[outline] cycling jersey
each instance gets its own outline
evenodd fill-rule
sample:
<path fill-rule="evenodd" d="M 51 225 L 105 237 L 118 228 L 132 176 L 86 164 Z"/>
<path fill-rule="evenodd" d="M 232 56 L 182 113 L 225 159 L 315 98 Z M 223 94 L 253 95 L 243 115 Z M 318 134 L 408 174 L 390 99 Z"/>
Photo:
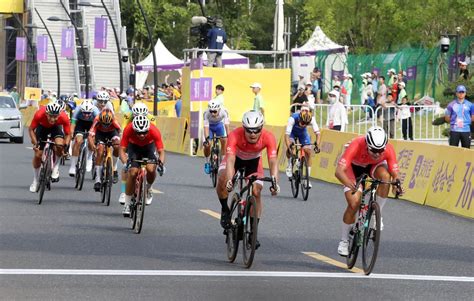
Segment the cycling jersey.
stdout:
<path fill-rule="evenodd" d="M 125 128 L 133 121 L 133 114 L 132 112 L 128 112 L 123 115 L 122 128 L 126 129 Z M 147 114 L 147 117 L 151 123 L 154 123 L 155 121 L 155 116 L 151 114 Z"/>
<path fill-rule="evenodd" d="M 35 129 L 40 125 L 44 128 L 51 128 L 55 127 L 62 126 L 63 130 L 66 135 L 70 135 L 70 122 L 68 117 L 66 113 L 63 111 L 59 114 L 59 118 L 57 119 L 56 123 L 53 124 L 49 123 L 47 116 L 46 109 L 46 107 L 41 107 L 35 114 L 32 121 L 30 125 L 30 128 Z"/>
<path fill-rule="evenodd" d="M 73 112 L 72 118 L 71 119 L 72 121 L 71 122 L 72 124 L 76 124 L 76 122 L 81 120 L 84 121 L 92 122 L 96 116 L 98 116 L 100 112 L 98 108 L 96 107 L 94 107 L 92 112 L 86 117 L 81 110 L 82 109 L 82 105 L 81 105 L 77 107 L 76 108 Z"/>
<path fill-rule="evenodd" d="M 128 143 L 140 146 L 144 146 L 153 143 L 155 143 L 157 151 L 160 151 L 164 149 L 164 147 L 162 139 L 161 134 L 157 127 L 152 124 L 151 123 L 149 131 L 144 138 L 145 139 L 140 139 L 137 134 L 134 130 L 132 124 L 129 124 L 124 130 L 121 142 L 121 147 L 126 147 L 130 144 Z"/>
<path fill-rule="evenodd" d="M 262 131 L 257 143 L 254 144 L 248 143 L 245 137 L 245 131 L 243 127 L 240 127 L 232 131 L 229 135 L 226 155 L 234 155 L 239 158 L 243 160 L 249 160 L 261 157 L 262 150 L 267 149 L 267 153 L 268 159 L 275 158 L 277 157 L 276 139 L 272 133 L 264 129 Z"/>
<path fill-rule="evenodd" d="M 120 126 L 115 118 L 114 119 L 112 123 L 110 125 L 106 126 L 99 121 L 99 116 L 95 117 L 92 125 L 89 131 L 89 135 L 95 136 L 96 132 L 113 132 L 115 131 L 120 132 Z"/>
<path fill-rule="evenodd" d="M 112 103 L 109 101 L 108 101 L 105 106 L 104 108 L 108 108 L 109 109 L 113 112 L 114 112 L 114 108 Z M 100 112 L 101 110 L 101 108 L 100 110 L 98 104 L 97 100 L 94 100 L 93 103 L 93 105 L 99 109 Z"/>
<path fill-rule="evenodd" d="M 227 111 L 224 109 L 220 109 L 217 115 L 214 115 L 208 110 L 205 111 L 203 115 L 204 127 L 209 127 L 209 125 L 222 123 L 227 125 L 230 124 L 229 117 Z"/>
<path fill-rule="evenodd" d="M 310 145 L 311 143 L 310 137 L 307 131 L 307 126 L 301 126 L 299 122 L 300 121 L 300 117 L 299 113 L 293 113 L 289 118 L 287 123 L 286 134 L 290 136 L 291 139 L 298 138 L 299 142 L 303 145 Z M 314 116 L 311 120 L 311 125 L 315 133 L 319 133 L 319 128 L 316 122 Z"/>

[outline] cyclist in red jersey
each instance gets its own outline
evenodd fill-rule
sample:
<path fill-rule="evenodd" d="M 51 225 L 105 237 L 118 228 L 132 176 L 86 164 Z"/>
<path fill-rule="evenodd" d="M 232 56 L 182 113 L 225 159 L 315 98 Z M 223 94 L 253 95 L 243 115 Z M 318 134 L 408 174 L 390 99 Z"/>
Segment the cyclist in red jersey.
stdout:
<path fill-rule="evenodd" d="M 278 194 L 280 189 L 278 184 L 278 169 L 276 140 L 273 134 L 263 128 L 264 118 L 260 112 L 254 111 L 249 111 L 244 114 L 242 121 L 243 126 L 234 130 L 229 134 L 228 139 L 226 154 L 219 168 L 218 179 L 216 190 L 221 206 L 221 225 L 225 230 L 229 225 L 229 216 L 230 210 L 227 202 L 228 198 L 228 194 L 233 188 L 232 178 L 238 169 L 245 167 L 245 176 L 256 174 L 259 178 L 264 176 L 261 153 L 265 148 L 267 151 L 267 155 L 270 168 L 270 174 L 274 179 L 275 187 L 270 188 L 272 195 Z M 262 213 L 261 192 L 264 184 L 260 181 L 256 181 L 253 187 L 253 193 L 257 202 L 257 215 L 259 221 Z"/>
<path fill-rule="evenodd" d="M 128 175 L 125 194 L 125 204 L 122 213 L 125 217 L 130 217 L 130 208 L 132 196 L 134 192 L 136 179 L 138 172 L 139 164 L 127 161 L 133 159 L 139 160 L 145 158 L 156 160 L 155 150 L 159 155 L 158 163 L 164 165 L 165 155 L 164 146 L 162 140 L 161 134 L 157 127 L 151 123 L 147 117 L 142 115 L 138 115 L 133 119 L 132 123 L 127 126 L 124 131 L 120 146 L 120 159 L 122 163 L 128 171 Z M 156 164 L 147 164 L 147 189 L 146 206 L 152 203 L 152 195 L 151 188 L 156 176 Z"/>
<path fill-rule="evenodd" d="M 95 117 L 92 125 L 89 131 L 88 142 L 89 148 L 91 152 L 95 152 L 97 149 L 96 158 L 96 175 L 94 189 L 96 192 L 100 192 L 100 177 L 102 169 L 103 154 L 105 150 L 105 146 L 104 145 L 107 140 L 112 140 L 113 146 L 113 164 L 114 168 L 113 177 L 113 183 L 118 182 L 118 174 L 116 170 L 116 163 L 118 159 L 119 152 L 120 136 L 121 128 L 113 113 L 109 108 L 104 108 L 97 117 Z"/>
<path fill-rule="evenodd" d="M 38 187 L 38 180 L 43 150 L 46 145 L 41 141 L 46 141 L 49 134 L 56 144 L 54 150 L 57 157 L 60 157 L 64 155 L 64 145 L 68 145 L 71 139 L 70 123 L 67 114 L 61 110 L 61 105 L 53 101 L 46 106 L 39 109 L 35 114 L 29 128 L 29 134 L 33 145 L 34 155 L 33 161 L 34 177 L 33 182 L 30 186 L 30 192 L 36 192 Z M 59 161 L 61 160 L 55 159 L 52 171 L 52 182 L 56 182 L 59 181 Z"/>
<path fill-rule="evenodd" d="M 338 248 L 338 253 L 342 256 L 348 256 L 348 239 L 349 232 L 355 220 L 355 216 L 359 208 L 362 189 L 362 185 L 356 188 L 356 179 L 365 173 L 374 178 L 385 181 L 394 181 L 398 180 L 398 165 L 394 148 L 389 142 L 385 132 L 382 127 L 375 126 L 370 128 L 365 136 L 361 136 L 352 140 L 342 155 L 338 163 L 335 175 L 344 186 L 344 192 L 348 205 L 343 216 L 342 231 L 342 236 Z M 380 206 L 381 211 L 387 199 L 389 191 L 389 185 L 385 184 L 380 184 L 377 190 L 377 201 Z M 394 193 L 398 189 L 394 186 Z M 381 223 L 381 228 L 383 227 L 383 223 Z M 402 193 L 401 189 L 398 193 Z"/>

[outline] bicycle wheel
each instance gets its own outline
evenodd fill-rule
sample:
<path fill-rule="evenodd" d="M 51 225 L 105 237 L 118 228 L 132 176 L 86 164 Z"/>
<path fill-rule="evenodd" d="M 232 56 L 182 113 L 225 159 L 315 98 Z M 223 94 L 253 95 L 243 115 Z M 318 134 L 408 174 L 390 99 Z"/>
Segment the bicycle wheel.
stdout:
<path fill-rule="evenodd" d="M 293 158 L 290 158 L 291 161 L 292 159 L 292 176 L 290 179 L 290 183 L 293 197 L 296 198 L 298 197 L 299 188 L 300 176 L 298 168 L 299 167 L 294 165 L 298 161 Z"/>
<path fill-rule="evenodd" d="M 104 185 L 105 205 L 108 206 L 110 205 L 111 191 L 112 186 L 113 182 L 112 176 L 113 174 L 112 164 L 112 160 L 110 157 L 107 161 L 106 166 L 105 181 Z"/>
<path fill-rule="evenodd" d="M 96 180 L 95 179 L 97 175 L 96 168 L 96 163 L 95 165 L 96 159 L 95 153 L 93 153 L 92 158 L 92 168 L 91 172 L 92 180 Z"/>
<path fill-rule="evenodd" d="M 376 262 L 381 233 L 380 228 L 381 223 L 380 208 L 376 202 L 372 202 L 370 206 L 366 216 L 366 220 L 364 224 L 364 233 L 362 249 L 362 257 L 364 273 L 369 276 Z"/>
<path fill-rule="evenodd" d="M 352 235 L 350 235 L 349 240 L 349 253 L 347 257 L 346 256 L 346 261 L 348 269 L 352 269 L 354 266 L 356 262 L 358 254 L 359 248 L 358 242 L 359 238 L 359 236 L 358 232 L 357 232 Z"/>
<path fill-rule="evenodd" d="M 213 187 L 215 188 L 217 183 L 217 178 L 219 163 L 219 149 L 217 148 L 215 148 L 211 154 L 211 175 Z M 214 155 L 216 157 L 213 159 Z"/>
<path fill-rule="evenodd" d="M 136 196 L 132 197 L 130 208 L 131 227 L 132 230 L 136 229 L 135 228 L 137 216 L 136 215 Z"/>
<path fill-rule="evenodd" d="M 244 217 L 243 220 L 243 258 L 244 264 L 246 268 L 250 268 L 253 262 L 254 257 L 256 248 L 256 243 L 258 231 L 258 224 L 256 204 L 256 199 L 252 196 L 248 196 Z"/>
<path fill-rule="evenodd" d="M 105 163 L 103 160 L 101 171 L 100 180 L 101 186 L 100 190 L 101 196 L 101 203 L 104 203 L 106 198 L 106 193 L 105 189 L 106 183 L 106 172 Z"/>
<path fill-rule="evenodd" d="M 78 173 L 79 173 L 79 177 L 78 190 L 82 190 L 83 185 L 86 171 L 87 152 L 85 148 L 81 150 L 80 159 L 80 161 L 79 170 L 75 172 Z"/>
<path fill-rule="evenodd" d="M 146 197 L 147 193 L 146 184 L 146 179 L 144 175 L 142 173 L 140 181 L 140 190 L 138 198 L 137 196 L 136 209 L 136 213 L 135 233 L 138 234 L 140 233 L 143 225 L 144 218 L 144 214 L 146 203 Z"/>
<path fill-rule="evenodd" d="M 308 199 L 309 191 L 310 187 L 309 186 L 309 174 L 307 162 L 305 157 L 304 156 L 301 158 L 300 167 L 300 177 L 301 191 L 304 202 Z"/>
<path fill-rule="evenodd" d="M 42 165 L 40 172 L 40 177 L 38 189 L 39 195 L 38 202 L 39 206 L 42 202 L 44 194 L 47 184 L 48 169 L 49 167 L 50 161 L 47 159 Z"/>
<path fill-rule="evenodd" d="M 231 214 L 231 227 L 227 231 L 226 236 L 227 252 L 227 256 L 228 260 L 232 263 L 235 261 L 238 250 L 239 243 L 238 234 L 239 223 L 240 224 L 238 215 L 239 213 L 238 203 L 240 202 L 240 198 L 236 192 L 232 197 L 231 208 L 230 206 Z"/>

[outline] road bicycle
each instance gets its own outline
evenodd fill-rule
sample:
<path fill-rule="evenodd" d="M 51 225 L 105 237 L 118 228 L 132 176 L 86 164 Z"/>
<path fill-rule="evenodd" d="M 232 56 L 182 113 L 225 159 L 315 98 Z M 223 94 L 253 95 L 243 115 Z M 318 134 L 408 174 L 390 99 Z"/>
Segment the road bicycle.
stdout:
<path fill-rule="evenodd" d="M 112 186 L 113 182 L 113 145 L 112 140 L 107 139 L 105 142 L 99 142 L 104 144 L 105 150 L 103 154 L 102 166 L 100 178 L 101 187 L 100 192 L 101 190 L 101 202 L 108 206 L 110 205 L 111 191 Z"/>
<path fill-rule="evenodd" d="M 292 176 L 289 178 L 293 197 L 296 198 L 298 197 L 299 189 L 301 186 L 301 194 L 304 201 L 308 199 L 310 187 L 309 186 L 309 178 L 310 178 L 307 160 L 305 154 L 304 149 L 302 144 L 298 143 L 297 138 L 291 149 L 290 156 L 289 160 L 291 160 L 292 172 Z M 319 154 L 319 149 L 315 143 L 314 146 L 314 151 Z"/>
<path fill-rule="evenodd" d="M 82 190 L 83 185 L 86 171 L 86 167 L 88 148 L 88 144 L 87 140 L 88 136 L 88 132 L 77 133 L 82 134 L 83 138 L 75 168 L 76 169 L 75 174 L 75 188 L 79 190 Z"/>
<path fill-rule="evenodd" d="M 255 197 L 252 189 L 254 182 L 259 181 L 272 182 L 272 187 L 276 188 L 276 180 L 272 177 L 265 177 L 259 178 L 255 175 L 248 177 L 244 177 L 245 169 L 243 168 L 237 171 L 232 180 L 234 184 L 238 181 L 238 191 L 233 194 L 230 209 L 230 226 L 223 232 L 226 234 L 227 254 L 229 262 L 234 262 L 236 257 L 239 245 L 239 241 L 242 240 L 243 261 L 246 268 L 250 268 L 253 262 L 255 254 L 258 229 L 257 206 Z M 243 187 L 243 180 L 246 180 L 246 185 Z"/>
<path fill-rule="evenodd" d="M 39 175 L 39 182 L 37 188 L 37 192 L 39 193 L 38 204 L 42 203 L 45 190 L 51 190 L 51 179 L 52 169 L 57 159 L 54 153 L 53 147 L 57 144 L 49 139 L 48 140 L 40 142 L 45 144 L 42 155 L 42 160 Z"/>
<path fill-rule="evenodd" d="M 346 259 L 348 268 L 352 269 L 356 262 L 360 246 L 362 249 L 362 262 L 364 273 L 368 276 L 373 270 L 377 257 L 381 234 L 381 216 L 379 204 L 377 202 L 377 196 L 376 192 L 379 185 L 384 184 L 395 185 L 398 189 L 402 189 L 398 180 L 388 182 L 376 179 L 371 179 L 367 174 L 363 174 L 357 181 L 356 187 L 363 185 L 364 188 L 366 182 L 370 184 L 369 188 L 363 190 L 361 197 L 361 201 L 357 219 L 349 234 L 349 253 Z M 396 197 L 399 197 L 397 192 Z"/>
<path fill-rule="evenodd" d="M 214 136 L 212 139 L 212 144 L 210 156 L 210 162 L 211 170 L 210 175 L 212 182 L 213 187 L 216 187 L 217 182 L 217 178 L 220 161 L 220 151 L 219 140 L 221 137 Z"/>

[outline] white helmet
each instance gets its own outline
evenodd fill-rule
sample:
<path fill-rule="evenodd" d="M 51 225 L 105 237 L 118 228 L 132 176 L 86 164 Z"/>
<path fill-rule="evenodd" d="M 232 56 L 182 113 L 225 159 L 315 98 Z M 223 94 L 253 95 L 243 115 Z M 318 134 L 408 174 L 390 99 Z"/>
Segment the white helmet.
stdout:
<path fill-rule="evenodd" d="M 369 129 L 365 138 L 367 145 L 370 149 L 379 150 L 384 150 L 388 142 L 388 139 L 384 129 L 378 126 L 374 126 L 370 128 Z"/>
<path fill-rule="evenodd" d="M 258 128 L 263 126 L 264 122 L 264 116 L 258 111 L 251 110 L 243 114 L 242 123 L 245 128 Z"/>
<path fill-rule="evenodd" d="M 82 102 L 81 107 L 81 112 L 86 113 L 92 113 L 94 108 L 94 107 L 93 103 L 90 100 L 86 100 Z"/>
<path fill-rule="evenodd" d="M 142 115 L 137 115 L 139 116 L 134 117 L 132 124 L 134 131 L 139 132 L 145 132 L 149 131 L 150 126 L 150 122 L 148 118 L 147 117 Z"/>
<path fill-rule="evenodd" d="M 219 102 L 214 100 L 211 100 L 208 104 L 208 109 L 211 110 L 219 110 L 220 108 L 221 107 Z"/>
<path fill-rule="evenodd" d="M 149 111 L 147 105 L 142 102 L 138 102 L 134 104 L 132 108 L 132 112 L 134 116 L 143 115 L 145 116 L 148 115 Z"/>
<path fill-rule="evenodd" d="M 46 113 L 50 115 L 59 115 L 61 111 L 61 105 L 57 102 L 50 102 L 46 107 Z"/>
<path fill-rule="evenodd" d="M 106 103 L 107 102 L 110 100 L 110 96 L 108 92 L 106 91 L 99 91 L 96 97 L 96 99 L 100 102 Z"/>

